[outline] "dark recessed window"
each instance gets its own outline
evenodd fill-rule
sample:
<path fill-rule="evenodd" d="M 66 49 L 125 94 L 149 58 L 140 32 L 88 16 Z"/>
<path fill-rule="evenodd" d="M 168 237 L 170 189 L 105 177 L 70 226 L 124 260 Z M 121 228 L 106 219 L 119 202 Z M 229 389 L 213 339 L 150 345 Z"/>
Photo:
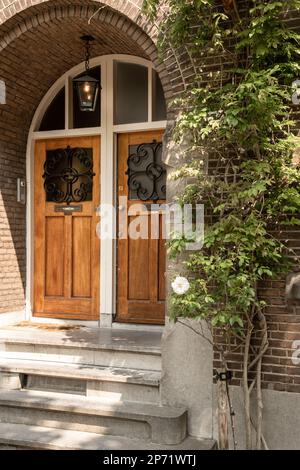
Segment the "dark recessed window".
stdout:
<path fill-rule="evenodd" d="M 114 67 L 114 124 L 126 124 L 133 123 L 148 122 L 148 68 L 140 65 L 121 62 L 115 62 Z"/>
<path fill-rule="evenodd" d="M 96 105 L 94 111 L 81 111 L 79 106 L 79 102 L 76 90 L 73 90 L 73 128 L 80 128 L 101 127 L 101 107 L 100 103 L 101 95 L 101 90 L 99 90 Z M 101 67 L 95 67 L 90 69 L 88 73 L 91 77 L 95 78 L 101 82 Z M 76 78 L 83 76 L 87 74 L 87 72 L 83 72 L 83 73 L 77 76 Z"/>
<path fill-rule="evenodd" d="M 152 104 L 153 116 L 152 121 L 161 121 L 167 119 L 167 114 L 166 103 L 163 88 L 158 73 L 153 69 L 152 81 L 153 85 L 152 90 Z"/>
<path fill-rule="evenodd" d="M 65 88 L 62 88 L 52 101 L 44 115 L 39 128 L 39 131 L 61 130 L 65 128 Z"/>

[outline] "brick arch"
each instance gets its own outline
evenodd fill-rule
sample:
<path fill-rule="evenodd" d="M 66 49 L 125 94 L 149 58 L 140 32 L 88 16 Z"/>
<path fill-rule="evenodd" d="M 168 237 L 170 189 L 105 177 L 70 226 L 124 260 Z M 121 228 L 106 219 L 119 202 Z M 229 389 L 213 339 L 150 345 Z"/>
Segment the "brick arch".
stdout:
<path fill-rule="evenodd" d="M 149 43 L 144 46 L 148 46 L 151 50 L 147 57 L 157 66 L 164 88 L 168 85 L 173 84 L 172 92 L 167 93 L 167 97 L 173 97 L 185 89 L 197 74 L 197 68 L 192 57 L 190 55 L 188 49 L 184 46 L 179 50 L 175 50 L 170 46 L 169 50 L 165 52 L 163 63 L 158 60 L 156 46 L 159 28 L 159 23 L 152 23 L 141 13 L 142 0 L 80 0 L 40 0 L 0 0 L 0 50 L 28 29 L 32 28 L 31 21 L 35 24 L 49 20 L 49 18 L 54 19 L 63 15 L 74 15 L 73 10 L 76 16 L 83 15 L 88 19 L 96 13 L 92 21 L 93 24 L 98 21 L 103 21 L 107 12 L 110 14 L 116 14 L 120 15 L 137 27 L 146 35 Z M 163 69 L 166 69 L 163 75 Z M 99 11 L 99 8 L 104 8 Z M 152 44 L 151 49 L 150 40 Z"/>
<path fill-rule="evenodd" d="M 93 47 L 93 56 L 98 56 L 106 54 L 122 53 L 139 56 L 151 60 L 160 76 L 167 101 L 184 89 L 181 79 L 171 54 L 167 54 L 166 61 L 159 60 L 156 45 L 142 27 L 134 23 L 126 16 L 106 6 L 99 11 L 99 1 L 85 0 L 84 5 L 68 0 L 48 0 L 40 2 L 36 1 L 34 6 L 30 6 L 6 20 L 4 24 L 0 25 L 0 58 L 7 58 L 7 64 L 0 72 L 0 77 L 8 83 L 9 77 L 13 77 L 14 72 L 17 68 L 27 76 L 28 72 L 23 64 L 17 65 L 21 58 L 28 61 L 35 68 L 38 54 L 40 54 L 38 40 L 44 45 L 49 34 L 48 54 L 52 54 L 52 49 L 59 49 L 51 46 L 51 31 L 57 29 L 52 38 L 53 43 L 61 42 L 61 50 L 53 55 L 53 62 L 50 67 L 53 71 L 52 77 L 43 80 L 43 85 L 50 87 L 58 77 L 78 63 L 82 61 L 82 45 L 79 38 L 82 33 L 90 33 L 98 39 Z M 12 58 L 11 63 L 12 72 L 8 75 L 9 65 L 9 54 Z M 48 90 L 40 84 L 40 91 L 44 93 Z M 70 37 L 72 26 L 71 22 L 74 22 L 74 34 Z M 27 41 L 32 42 L 28 47 L 23 47 Z M 18 58 L 14 69 L 14 59 L 17 54 Z M 36 38 L 36 45 L 33 44 L 32 38 Z M 126 9 L 122 2 L 122 11 Z M 92 21 L 88 25 L 88 20 L 92 17 Z M 66 43 L 65 35 L 70 44 Z M 56 27 L 61 24 L 61 30 Z M 49 66 L 48 59 L 45 68 Z M 73 56 L 78 58 L 72 61 Z M 59 65 L 63 61 L 65 65 Z"/>
<path fill-rule="evenodd" d="M 167 85 L 168 81 L 164 72 L 165 67 L 162 63 L 158 61 L 155 45 L 151 39 L 139 26 L 134 24 L 125 17 L 121 17 L 118 13 L 107 10 L 108 9 L 99 11 L 94 5 L 88 3 L 87 8 L 83 8 L 78 5 L 55 6 L 50 8 L 45 11 L 38 12 L 32 16 L 26 17 L 19 21 L 7 32 L 3 36 L 0 40 L 0 53 L 14 41 L 19 38 L 28 31 L 32 31 L 34 34 L 36 27 L 44 24 L 51 25 L 52 22 L 57 20 L 61 21 L 67 18 L 77 18 L 84 19 L 88 22 L 89 18 L 93 17 L 92 29 L 96 27 L 98 22 L 114 25 L 115 29 L 125 33 L 128 38 L 127 41 L 131 39 L 137 43 L 138 47 L 133 47 L 133 51 L 137 49 L 136 55 L 144 57 L 152 61 L 160 74 L 164 89 Z"/>
<path fill-rule="evenodd" d="M 0 58 L 2 65 L 0 71 L 0 78 L 7 83 L 7 108 L 0 109 L 0 113 L 13 121 L 16 115 L 20 113 L 19 122 L 22 126 L 24 131 L 28 130 L 29 121 L 41 99 L 54 82 L 64 73 L 83 60 L 82 44 L 80 40 L 81 33 L 89 33 L 95 36 L 97 40 L 93 46 L 92 56 L 98 56 L 110 54 L 125 54 L 139 56 L 152 61 L 159 73 L 165 90 L 166 98 L 170 98 L 173 94 L 170 82 L 170 74 L 163 62 L 159 61 L 155 44 L 147 34 L 141 28 L 126 17 L 108 8 L 98 11 L 94 1 L 86 0 L 85 6 L 74 4 L 66 4 L 66 0 L 56 0 L 45 2 L 16 15 L 5 23 L 9 26 L 0 37 Z M 88 19 L 94 14 L 92 23 L 88 26 Z"/>
<path fill-rule="evenodd" d="M 49 4 L 54 3 L 50 0 L 0 0 L 0 25 L 4 23 L 16 15 L 32 7 L 35 7 L 42 4 Z M 107 6 L 111 9 L 116 11 L 122 14 L 127 17 L 131 20 L 136 23 L 139 21 L 138 18 L 140 16 L 141 8 L 143 0 L 93 0 L 93 3 L 101 4 L 98 6 Z"/>

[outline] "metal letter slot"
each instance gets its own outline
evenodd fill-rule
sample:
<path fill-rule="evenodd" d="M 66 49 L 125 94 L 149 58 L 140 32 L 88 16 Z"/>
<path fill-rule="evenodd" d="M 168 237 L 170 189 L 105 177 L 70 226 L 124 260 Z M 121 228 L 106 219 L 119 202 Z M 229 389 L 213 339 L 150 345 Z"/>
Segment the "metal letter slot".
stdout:
<path fill-rule="evenodd" d="M 55 212 L 62 212 L 66 215 L 70 215 L 74 212 L 82 212 L 82 205 L 73 206 L 67 205 L 56 205 L 55 208 Z"/>

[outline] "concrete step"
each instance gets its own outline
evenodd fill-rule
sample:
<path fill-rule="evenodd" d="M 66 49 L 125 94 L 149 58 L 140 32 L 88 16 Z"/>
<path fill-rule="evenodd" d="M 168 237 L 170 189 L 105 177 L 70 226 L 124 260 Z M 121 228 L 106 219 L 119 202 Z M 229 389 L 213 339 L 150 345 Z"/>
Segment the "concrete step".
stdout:
<path fill-rule="evenodd" d="M 209 439 L 201 440 L 188 437 L 181 443 L 175 446 L 152 444 L 148 441 L 144 441 L 115 436 L 96 435 L 92 433 L 51 428 L 36 426 L 29 426 L 21 424 L 4 423 L 0 423 L 0 450 L 7 448 L 7 450 L 23 449 L 42 450 L 117 450 L 154 450 L 158 451 L 169 450 L 211 450 L 215 448 L 215 442 Z"/>
<path fill-rule="evenodd" d="M 37 390 L 54 391 L 64 393 L 68 393 L 79 394 L 89 396 L 108 396 L 113 395 L 114 398 L 123 401 L 130 401 L 156 403 L 159 401 L 159 389 L 161 373 L 154 371 L 148 371 L 144 370 L 74 364 L 62 364 L 53 362 L 11 359 L 0 359 L 0 389 L 18 389 L 23 388 Z"/>
<path fill-rule="evenodd" d="M 36 328 L 7 327 L 0 330 L 0 359 L 16 359 L 37 360 L 50 362 L 92 365 L 157 371 L 161 371 L 161 350 L 160 346 L 161 336 L 160 332 L 147 331 L 109 330 L 82 328 L 72 331 L 49 331 Z"/>
<path fill-rule="evenodd" d="M 179 407 L 170 407 L 144 403 L 123 402 L 101 398 L 92 398 L 75 395 L 64 395 L 56 393 L 26 390 L 14 391 L 0 391 L 0 422 L 30 425 L 95 433 L 103 435 L 121 436 L 148 441 L 159 444 L 175 445 L 180 443 L 186 438 L 186 430 L 187 414 L 186 409 Z"/>

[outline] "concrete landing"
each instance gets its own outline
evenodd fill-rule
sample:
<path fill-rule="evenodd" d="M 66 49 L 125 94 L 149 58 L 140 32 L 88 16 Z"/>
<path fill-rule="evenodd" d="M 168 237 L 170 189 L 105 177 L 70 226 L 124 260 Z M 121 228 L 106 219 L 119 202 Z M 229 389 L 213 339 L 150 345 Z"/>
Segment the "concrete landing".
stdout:
<path fill-rule="evenodd" d="M 115 436 L 101 436 L 86 432 L 72 431 L 35 426 L 31 426 L 20 424 L 0 423 L 0 449 L 5 450 L 6 445 L 8 450 L 14 450 L 18 448 L 24 449 L 47 450 L 118 450 L 192 450 L 213 450 L 215 447 L 215 442 L 209 439 L 199 440 L 189 437 L 180 444 L 175 446 L 164 446 L 144 441 Z"/>
<path fill-rule="evenodd" d="M 103 329 L 82 327 L 66 328 L 55 328 L 55 325 L 31 324 L 27 325 L 19 325 L 3 327 L 0 330 L 0 343 L 6 342 L 23 343 L 25 342 L 40 345 L 64 346 L 94 349 L 101 349 L 125 351 L 140 352 L 148 352 L 152 354 L 161 354 L 161 338 L 162 334 L 161 331 L 117 329 Z"/>

